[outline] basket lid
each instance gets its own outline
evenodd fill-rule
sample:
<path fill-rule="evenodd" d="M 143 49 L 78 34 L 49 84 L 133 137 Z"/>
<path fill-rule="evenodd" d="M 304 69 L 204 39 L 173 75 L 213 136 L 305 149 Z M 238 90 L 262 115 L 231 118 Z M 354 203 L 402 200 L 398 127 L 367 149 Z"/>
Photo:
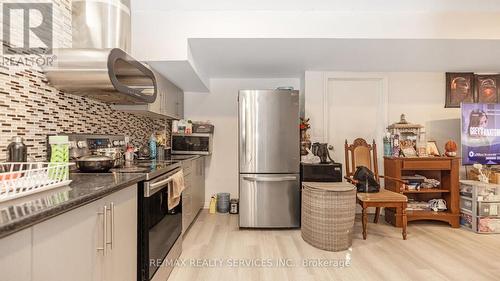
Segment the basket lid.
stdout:
<path fill-rule="evenodd" d="M 343 182 L 303 182 L 302 185 L 309 188 L 322 190 L 329 191 L 341 192 L 344 191 L 351 191 L 355 189 L 355 186 L 349 183 Z"/>

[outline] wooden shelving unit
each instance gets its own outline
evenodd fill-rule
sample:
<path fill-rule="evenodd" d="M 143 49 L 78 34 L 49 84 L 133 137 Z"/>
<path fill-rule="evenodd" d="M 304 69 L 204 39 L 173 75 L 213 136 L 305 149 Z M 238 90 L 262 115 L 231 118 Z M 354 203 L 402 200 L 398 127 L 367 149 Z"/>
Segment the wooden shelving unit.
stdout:
<path fill-rule="evenodd" d="M 460 158 L 454 157 L 422 157 L 414 158 L 392 157 L 384 157 L 384 175 L 391 177 L 400 179 L 404 176 L 411 176 L 417 174 L 436 179 L 442 183 L 438 188 L 415 190 L 404 190 L 403 184 L 389 179 L 385 180 L 385 188 L 392 191 L 403 193 L 409 198 L 413 198 L 419 201 L 427 201 L 431 199 L 440 198 L 446 200 L 448 210 L 443 212 L 438 212 L 422 210 L 407 210 L 408 221 L 427 220 L 436 220 L 449 223 L 453 227 L 459 227 L 460 212 L 459 201 L 459 172 Z M 401 220 L 401 214 L 394 209 L 390 208 L 385 208 L 385 218 L 387 222 L 399 227 L 402 225 Z"/>
<path fill-rule="evenodd" d="M 451 192 L 449 190 L 434 188 L 430 189 L 426 189 L 416 190 L 403 190 L 402 193 L 405 194 L 412 194 L 429 193 L 447 193 Z"/>

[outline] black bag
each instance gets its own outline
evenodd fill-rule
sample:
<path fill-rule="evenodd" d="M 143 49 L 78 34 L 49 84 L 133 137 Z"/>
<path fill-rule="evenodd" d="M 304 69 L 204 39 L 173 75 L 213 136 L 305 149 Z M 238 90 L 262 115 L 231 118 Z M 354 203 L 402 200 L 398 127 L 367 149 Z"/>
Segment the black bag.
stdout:
<path fill-rule="evenodd" d="M 353 180 L 354 179 L 358 182 L 356 185 L 358 193 L 359 192 L 368 192 L 370 193 L 379 192 L 380 188 L 380 186 L 378 182 L 375 178 L 375 176 L 371 170 L 364 166 L 358 166 L 353 176 Z"/>

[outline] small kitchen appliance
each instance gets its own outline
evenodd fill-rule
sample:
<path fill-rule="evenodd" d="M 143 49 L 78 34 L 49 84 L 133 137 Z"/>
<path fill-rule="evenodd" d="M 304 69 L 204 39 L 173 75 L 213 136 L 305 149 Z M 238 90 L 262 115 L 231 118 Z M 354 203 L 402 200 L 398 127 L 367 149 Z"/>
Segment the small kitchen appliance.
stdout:
<path fill-rule="evenodd" d="M 315 164 L 309 163 L 301 163 L 301 182 L 342 182 L 343 177 L 342 176 L 342 164 L 332 162 L 324 164 L 319 163 Z"/>
<path fill-rule="evenodd" d="M 194 133 L 190 134 L 178 133 L 173 133 L 171 138 L 172 142 L 171 153 L 174 154 L 181 154 L 204 155 L 210 155 L 212 151 L 213 134 L 209 133 Z"/>

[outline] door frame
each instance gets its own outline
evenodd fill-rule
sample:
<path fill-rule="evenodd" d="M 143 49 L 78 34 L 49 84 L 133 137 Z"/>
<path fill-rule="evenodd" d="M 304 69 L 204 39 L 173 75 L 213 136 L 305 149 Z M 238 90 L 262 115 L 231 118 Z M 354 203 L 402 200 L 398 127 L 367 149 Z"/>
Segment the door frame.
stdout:
<path fill-rule="evenodd" d="M 374 73 L 352 72 L 323 72 L 323 79 L 322 97 L 323 101 L 323 142 L 328 142 L 328 136 L 330 123 L 329 118 L 330 114 L 329 109 L 329 102 L 332 98 L 329 93 L 329 82 L 333 80 L 346 81 L 377 81 L 381 82 L 381 95 L 379 98 L 379 102 L 378 106 L 382 116 L 382 122 L 383 126 L 377 129 L 377 141 L 381 141 L 385 133 L 385 130 L 388 125 L 388 76 L 383 73 Z M 366 141 L 371 142 L 371 139 Z"/>

